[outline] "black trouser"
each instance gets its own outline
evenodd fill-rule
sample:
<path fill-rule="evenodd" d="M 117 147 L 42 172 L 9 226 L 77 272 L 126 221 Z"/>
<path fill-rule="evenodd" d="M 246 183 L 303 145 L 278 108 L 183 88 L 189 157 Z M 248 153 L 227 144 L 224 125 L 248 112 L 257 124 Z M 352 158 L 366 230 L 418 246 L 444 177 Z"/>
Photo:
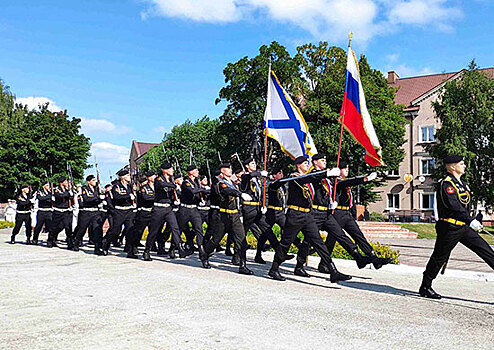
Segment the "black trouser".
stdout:
<path fill-rule="evenodd" d="M 218 245 L 227 231 L 234 241 L 234 246 L 235 254 L 239 255 L 241 260 L 246 261 L 247 242 L 243 224 L 241 222 L 239 213 L 232 213 L 220 212 L 218 209 L 213 214 L 212 221 L 215 225 L 211 240 L 206 243 L 205 252 L 210 255 Z"/>
<path fill-rule="evenodd" d="M 102 241 L 102 219 L 100 211 L 90 211 L 82 209 L 79 212 L 78 223 L 74 235 L 77 245 L 80 245 L 82 242 L 87 229 L 89 229 L 92 233 L 92 240 L 95 244 L 95 248 L 100 248 Z"/>
<path fill-rule="evenodd" d="M 135 222 L 135 226 L 134 228 L 136 233 L 134 242 L 131 243 L 132 246 L 138 246 L 139 243 L 142 238 L 145 228 L 148 227 L 148 233 L 149 235 L 150 226 L 152 218 L 152 214 L 151 211 L 139 208 L 137 212 Z"/>
<path fill-rule="evenodd" d="M 173 244 L 178 247 L 182 241 L 181 240 L 181 234 L 175 213 L 173 211 L 171 206 L 166 207 L 154 206 L 152 210 L 152 217 L 149 229 L 149 233 L 147 237 L 146 242 L 145 249 L 150 251 L 158 236 L 158 235 L 162 234 L 164 224 L 166 223 L 167 227 L 169 226 L 171 231 Z"/>
<path fill-rule="evenodd" d="M 52 210 L 46 211 L 38 209 L 37 215 L 36 218 L 36 225 L 34 229 L 33 235 L 33 239 L 36 241 L 38 240 L 40 232 L 41 232 L 43 226 L 45 227 L 45 231 L 49 231 L 52 224 Z"/>
<path fill-rule="evenodd" d="M 106 242 L 106 246 L 102 248 L 107 250 L 112 242 L 118 237 L 122 229 L 123 225 L 126 236 L 126 242 L 134 242 L 135 240 L 134 235 L 135 237 L 134 222 L 136 213 L 134 209 L 124 209 L 126 210 L 119 209 L 115 209 L 112 214 L 113 218 L 113 224 L 106 234 L 104 238 Z"/>
<path fill-rule="evenodd" d="M 48 242 L 56 242 L 58 238 L 58 234 L 64 229 L 66 234 L 68 247 L 71 248 L 73 243 L 73 234 L 72 229 L 73 215 L 72 211 L 66 211 L 62 212 L 54 210 L 52 217 L 52 223 L 49 234 L 48 238 Z"/>
<path fill-rule="evenodd" d="M 356 221 L 351 214 L 349 210 L 344 210 L 336 209 L 333 215 L 337 222 L 353 239 L 357 245 L 367 256 L 371 256 L 373 253 L 373 248 L 369 243 L 360 229 Z M 331 237 L 331 241 L 327 242 L 327 246 L 330 252 L 333 251 L 336 240 L 334 237 Z M 330 238 L 328 235 L 328 239 Z"/>
<path fill-rule="evenodd" d="M 192 231 L 190 231 L 189 235 L 186 234 L 188 243 L 189 242 L 193 241 L 194 236 L 199 247 L 203 246 L 204 237 L 202 225 L 202 219 L 198 209 L 196 208 L 189 208 L 182 205 L 180 209 L 179 222 L 179 226 L 182 232 L 189 232 L 189 221 L 192 226 Z M 189 238 L 192 237 L 192 239 Z"/>
<path fill-rule="evenodd" d="M 443 221 L 437 221 L 436 226 L 437 237 L 433 252 L 428 262 L 424 273 L 423 284 L 429 288 L 442 267 L 449 257 L 456 244 L 461 243 L 478 255 L 481 258 L 494 270 L 494 251 L 484 239 L 476 232 L 468 226 L 459 226 Z"/>
<path fill-rule="evenodd" d="M 276 250 L 272 269 L 276 270 L 281 263 L 285 260 L 290 246 L 296 238 L 298 233 L 301 232 L 304 236 L 304 242 L 307 242 L 314 247 L 324 263 L 329 266 L 332 262 L 329 252 L 321 237 L 312 212 L 305 212 L 289 209 L 286 216 L 286 220 L 285 229 L 282 235 L 280 243 Z M 297 256 L 297 260 L 303 260 L 305 263 L 305 258 Z M 301 253 L 299 249 L 299 256 Z"/>
<path fill-rule="evenodd" d="M 325 244 L 330 254 L 332 253 L 336 240 L 351 256 L 358 246 L 344 233 L 341 227 L 333 216 L 326 211 L 314 209 L 313 212 L 315 221 L 319 231 L 325 231 L 328 233 Z M 310 247 L 309 243 L 304 240 L 299 250 L 299 253 L 297 257 L 297 261 L 304 264 L 309 253 Z"/>
<path fill-rule="evenodd" d="M 12 236 L 16 236 L 19 232 L 22 226 L 22 224 L 25 224 L 26 232 L 26 236 L 29 240 L 30 239 L 32 230 L 31 223 L 31 218 L 30 213 L 16 213 L 15 221 L 15 225 L 13 230 L 12 232 Z"/>
<path fill-rule="evenodd" d="M 272 227 L 268 225 L 266 221 L 266 217 L 261 213 L 259 206 L 248 205 L 244 205 L 242 209 L 243 211 L 243 218 L 244 232 L 247 233 L 250 229 L 258 241 L 257 247 L 257 251 L 261 252 L 267 240 L 269 240 L 271 245 L 275 249 L 279 243 L 277 239 L 272 230 Z M 256 224 L 260 230 L 260 235 L 257 230 L 251 228 Z"/>
<path fill-rule="evenodd" d="M 286 215 L 284 211 L 285 210 L 279 210 L 268 208 L 266 214 L 266 223 L 271 227 L 273 227 L 277 223 L 280 228 L 280 233 L 282 233 L 285 227 L 286 219 Z"/>

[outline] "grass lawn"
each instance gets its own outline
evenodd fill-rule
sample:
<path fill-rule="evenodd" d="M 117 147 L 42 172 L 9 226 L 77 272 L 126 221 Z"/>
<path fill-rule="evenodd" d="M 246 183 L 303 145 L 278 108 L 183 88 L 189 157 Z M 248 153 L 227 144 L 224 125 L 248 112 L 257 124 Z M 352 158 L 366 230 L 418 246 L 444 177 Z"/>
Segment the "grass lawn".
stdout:
<path fill-rule="evenodd" d="M 418 239 L 436 239 L 435 224 L 427 223 L 413 224 L 407 223 L 399 223 L 400 226 L 414 232 L 418 233 Z M 494 237 L 486 234 L 480 234 L 489 244 L 494 245 Z M 484 229 L 493 234 L 494 234 L 494 227 L 485 227 Z"/>

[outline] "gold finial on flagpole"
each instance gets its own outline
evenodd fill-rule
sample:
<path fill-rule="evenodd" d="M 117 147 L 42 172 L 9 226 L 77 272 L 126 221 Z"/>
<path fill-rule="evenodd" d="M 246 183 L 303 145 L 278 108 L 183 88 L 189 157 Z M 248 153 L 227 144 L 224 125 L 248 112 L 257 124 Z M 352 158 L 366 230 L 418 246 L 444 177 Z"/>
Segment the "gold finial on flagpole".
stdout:
<path fill-rule="evenodd" d="M 351 46 L 351 42 L 353 37 L 353 32 L 350 31 L 349 34 L 349 42 L 348 46 L 350 47 Z"/>

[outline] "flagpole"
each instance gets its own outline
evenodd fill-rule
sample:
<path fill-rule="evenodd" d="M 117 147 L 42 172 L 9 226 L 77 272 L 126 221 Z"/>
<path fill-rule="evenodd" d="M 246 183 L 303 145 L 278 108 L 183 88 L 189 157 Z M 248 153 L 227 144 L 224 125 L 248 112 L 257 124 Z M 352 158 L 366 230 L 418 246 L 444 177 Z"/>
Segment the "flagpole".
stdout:
<path fill-rule="evenodd" d="M 336 167 L 339 167 L 340 158 L 341 154 L 342 142 L 344 125 L 345 109 L 345 104 L 343 104 L 341 120 L 340 136 L 339 143 L 338 153 Z M 338 180 L 338 177 L 336 177 L 333 189 L 333 202 L 335 201 L 336 197 L 336 188 Z M 353 37 L 353 33 L 351 31 L 349 34 L 348 54 L 350 54 L 351 46 L 351 42 Z M 334 214 L 334 210 L 333 208 L 333 212 Z"/>
<path fill-rule="evenodd" d="M 264 128 L 264 165 L 263 167 L 265 172 L 267 169 L 267 137 L 268 139 L 267 130 L 268 126 L 266 122 L 267 121 L 264 121 L 266 124 Z M 266 208 L 266 185 L 267 179 L 268 178 L 264 177 L 263 182 L 263 199 L 262 208 Z M 266 99 L 268 104 L 269 103 L 270 93 L 270 88 L 269 84 L 271 71 L 271 57 L 270 59 L 268 73 L 268 82 L 267 99 Z"/>

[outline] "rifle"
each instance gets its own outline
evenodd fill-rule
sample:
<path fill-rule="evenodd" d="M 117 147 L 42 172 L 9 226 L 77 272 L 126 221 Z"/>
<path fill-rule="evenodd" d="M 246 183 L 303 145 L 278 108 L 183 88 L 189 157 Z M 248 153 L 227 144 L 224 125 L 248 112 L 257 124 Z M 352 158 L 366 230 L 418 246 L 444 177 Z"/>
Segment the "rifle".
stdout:
<path fill-rule="evenodd" d="M 221 158 L 220 151 L 217 151 L 219 161 L 221 162 L 219 163 L 223 163 L 222 159 Z"/>
<path fill-rule="evenodd" d="M 51 164 L 50 167 L 50 177 L 51 179 L 50 184 L 50 188 L 53 196 L 53 168 Z"/>
<path fill-rule="evenodd" d="M 98 164 L 96 161 L 96 157 L 94 157 L 95 162 L 95 166 L 97 179 L 97 190 L 99 196 L 100 193 L 100 174 Z"/>
<path fill-rule="evenodd" d="M 208 159 L 206 159 L 206 162 L 208 174 L 209 185 L 212 185 L 212 179 L 211 172 Z"/>
<path fill-rule="evenodd" d="M 67 173 L 68 178 L 69 176 L 69 191 L 71 190 L 73 194 L 74 195 L 75 195 L 74 190 L 74 185 L 73 178 L 72 174 L 71 167 L 68 161 L 66 163 Z M 75 203 L 75 201 L 73 197 L 72 197 L 70 198 L 69 199 L 69 207 L 72 207 Z"/>
<path fill-rule="evenodd" d="M 238 152 L 235 152 L 232 156 L 232 157 L 236 157 L 241 166 L 243 171 L 245 172 L 245 168 L 243 163 L 240 158 L 238 154 Z"/>
<path fill-rule="evenodd" d="M 181 176 L 183 177 L 182 168 L 181 170 L 180 164 L 176 156 L 174 154 L 175 163 L 176 161 L 177 170 L 179 170 Z"/>

